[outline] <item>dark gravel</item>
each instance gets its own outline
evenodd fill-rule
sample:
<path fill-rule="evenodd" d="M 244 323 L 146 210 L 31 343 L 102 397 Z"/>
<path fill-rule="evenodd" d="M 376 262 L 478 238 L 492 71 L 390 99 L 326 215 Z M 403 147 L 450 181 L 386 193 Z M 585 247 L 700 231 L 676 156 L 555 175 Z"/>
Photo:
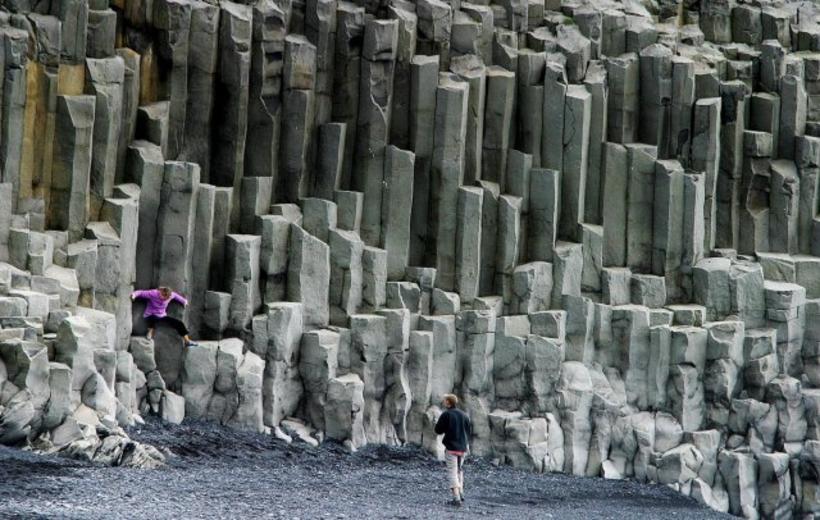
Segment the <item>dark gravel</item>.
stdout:
<path fill-rule="evenodd" d="M 442 465 L 416 448 L 369 447 L 351 456 L 334 443 L 313 449 L 304 445 L 287 446 L 269 436 L 238 432 L 202 422 L 173 426 L 152 422 L 130 433 L 134 439 L 153 444 L 169 454 L 168 466 L 155 470 L 102 467 L 58 457 L 38 455 L 0 446 L 0 518 L 154 519 L 173 518 L 276 518 L 299 519 L 330 518 L 363 518 L 442 519 L 479 517 L 521 519 L 699 519 L 730 518 L 713 512 L 663 486 L 642 485 L 634 482 L 572 477 L 558 474 L 538 475 L 473 459 L 466 466 L 467 503 L 459 510 L 445 504 L 447 493 Z"/>

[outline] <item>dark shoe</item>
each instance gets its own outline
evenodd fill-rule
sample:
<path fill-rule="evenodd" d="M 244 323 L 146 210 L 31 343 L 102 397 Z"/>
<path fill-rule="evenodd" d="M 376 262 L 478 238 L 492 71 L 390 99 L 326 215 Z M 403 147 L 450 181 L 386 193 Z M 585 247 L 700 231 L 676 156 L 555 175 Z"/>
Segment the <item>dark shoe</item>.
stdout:
<path fill-rule="evenodd" d="M 187 341 L 186 347 L 199 346 L 199 344 L 195 341 L 189 341 L 188 343 Z"/>
<path fill-rule="evenodd" d="M 446 504 L 452 506 L 457 507 L 461 507 L 462 505 L 462 501 L 454 498 L 446 502 Z"/>

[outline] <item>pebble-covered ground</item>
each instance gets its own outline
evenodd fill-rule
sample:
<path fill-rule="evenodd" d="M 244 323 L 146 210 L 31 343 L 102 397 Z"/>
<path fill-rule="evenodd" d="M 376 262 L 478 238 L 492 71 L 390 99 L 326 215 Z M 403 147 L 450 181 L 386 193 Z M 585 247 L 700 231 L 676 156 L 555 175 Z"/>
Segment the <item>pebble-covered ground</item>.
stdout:
<path fill-rule="evenodd" d="M 452 518 L 567 519 L 694 519 L 729 518 L 706 509 L 666 487 L 641 485 L 634 482 L 572 477 L 558 474 L 538 475 L 473 459 L 466 466 L 467 501 L 460 510 L 446 504 L 446 485 L 442 464 L 416 448 L 369 447 L 351 456 L 332 443 L 316 448 L 296 444 L 289 446 L 269 436 L 238 432 L 209 424 L 197 423 L 173 426 L 152 422 L 130 432 L 132 438 L 153 444 L 169 454 L 167 467 L 155 470 L 102 467 L 53 456 L 44 456 L 0 446 L 0 518 L 145 519 L 215 518 L 356 519 L 448 519 Z"/>

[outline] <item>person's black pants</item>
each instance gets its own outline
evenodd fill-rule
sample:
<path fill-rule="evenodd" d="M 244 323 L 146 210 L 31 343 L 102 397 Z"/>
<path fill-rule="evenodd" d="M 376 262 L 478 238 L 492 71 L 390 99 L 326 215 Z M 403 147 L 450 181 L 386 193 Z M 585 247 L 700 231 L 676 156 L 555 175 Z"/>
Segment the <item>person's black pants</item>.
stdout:
<path fill-rule="evenodd" d="M 149 328 L 155 329 L 158 323 L 164 323 L 171 327 L 181 336 L 187 336 L 189 333 L 188 329 L 182 321 L 168 316 L 162 317 L 152 316 L 148 316 L 144 318 Z"/>

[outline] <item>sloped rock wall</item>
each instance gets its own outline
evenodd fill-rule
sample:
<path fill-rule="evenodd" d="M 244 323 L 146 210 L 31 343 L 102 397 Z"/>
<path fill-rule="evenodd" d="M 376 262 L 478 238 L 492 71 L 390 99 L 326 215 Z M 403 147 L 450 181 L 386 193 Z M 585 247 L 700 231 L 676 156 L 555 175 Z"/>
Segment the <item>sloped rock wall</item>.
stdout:
<path fill-rule="evenodd" d="M 26 0 L 1 3 L 0 26 L 0 443 L 25 444 L 116 464 L 151 464 L 162 456 L 128 441 L 120 428 L 152 412 L 171 422 L 196 417 L 312 443 L 331 438 L 355 449 L 366 443 L 415 443 L 437 453 L 442 449 L 433 431 L 441 393 L 456 392 L 474 421 L 473 452 L 531 470 L 665 483 L 716 509 L 755 519 L 820 514 L 820 14 L 811 2 L 646 2 L 530 0 L 412 1 Z M 187 295 L 191 303 L 170 313 L 187 320 L 200 344 L 189 349 L 165 326 L 150 341 L 130 292 L 162 284 Z"/>

